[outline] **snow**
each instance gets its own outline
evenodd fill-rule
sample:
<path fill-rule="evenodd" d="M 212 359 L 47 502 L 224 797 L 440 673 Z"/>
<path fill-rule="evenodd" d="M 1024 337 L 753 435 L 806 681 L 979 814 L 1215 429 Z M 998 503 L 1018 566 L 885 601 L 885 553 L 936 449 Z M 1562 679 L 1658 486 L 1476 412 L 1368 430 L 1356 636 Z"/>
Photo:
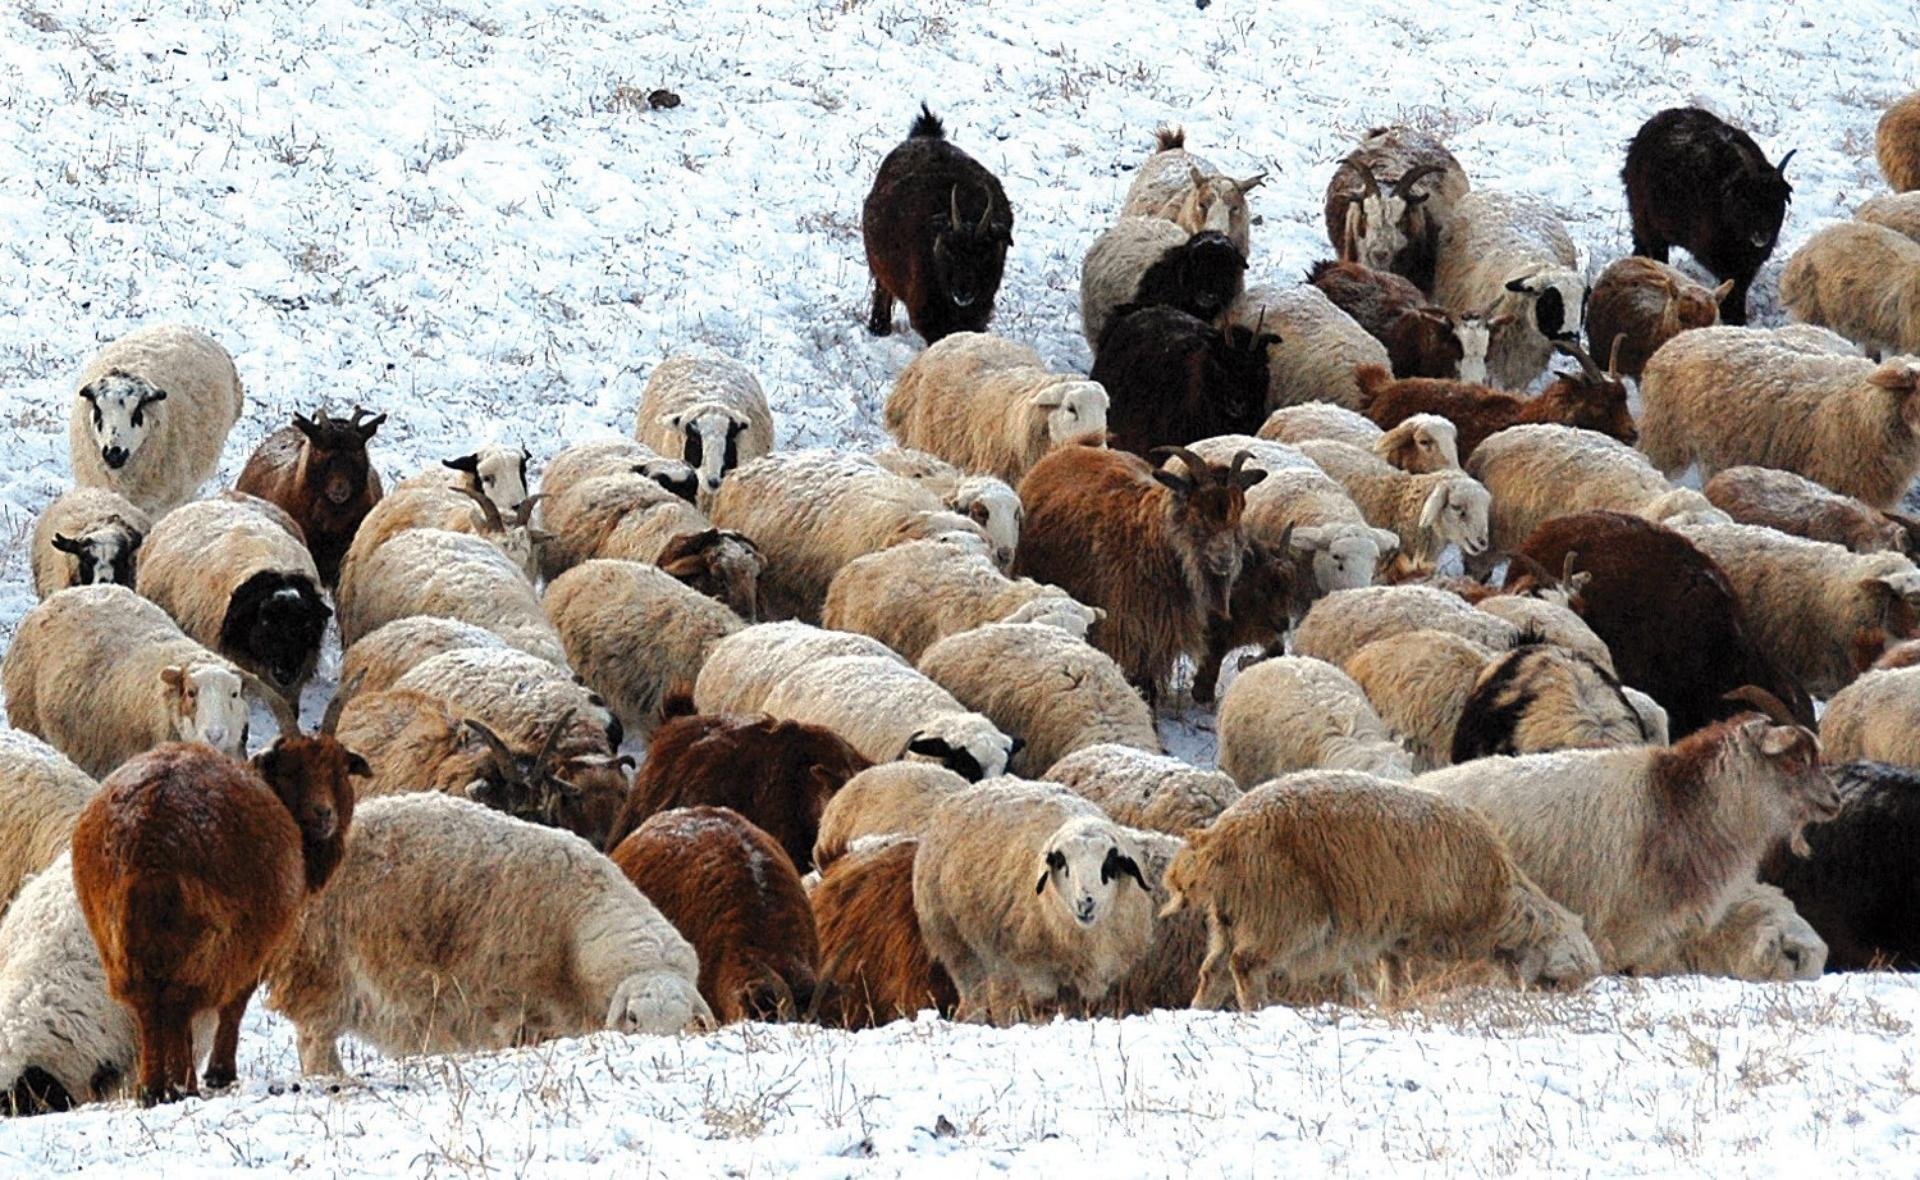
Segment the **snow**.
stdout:
<path fill-rule="evenodd" d="M 390 478 L 493 439 L 549 454 L 567 442 L 628 432 L 644 372 L 671 349 L 701 343 L 745 359 L 773 397 L 781 445 L 875 445 L 884 394 L 918 340 L 870 338 L 858 207 L 876 164 L 927 98 L 958 142 L 1001 175 L 1018 216 L 995 327 L 1061 367 L 1086 368 L 1076 301 L 1081 254 L 1111 217 L 1159 122 L 1184 123 L 1193 149 L 1236 176 L 1264 169 L 1249 282 L 1290 282 L 1326 253 L 1319 202 L 1331 164 L 1367 126 L 1408 119 L 1443 133 L 1477 184 L 1545 197 L 1598 269 L 1629 245 L 1617 173 L 1625 140 L 1654 109 L 1699 100 L 1748 127 L 1774 158 L 1794 146 L 1795 199 L 1779 251 L 1755 287 L 1756 320 L 1778 323 L 1778 268 L 1806 236 L 1883 188 L 1870 156 L 1874 120 L 1920 71 L 1920 39 L 1908 4 L 1533 3 L 1246 0 L 970 5 L 951 0 L 654 0 L 647 4 L 513 0 L 263 0 L 112 5 L 84 0 L 22 0 L 0 12 L 0 260 L 0 645 L 32 602 L 25 547 L 33 516 L 65 485 L 69 379 L 97 345 L 138 324 L 176 317 L 206 325 L 234 352 L 250 396 L 219 473 L 228 483 L 265 432 L 318 405 L 389 410 L 375 456 Z M 1859 978 L 1793 986 L 1608 982 L 1572 998 L 1476 996 L 1428 1016 L 1274 1011 L 1255 1018 L 1183 1015 L 1000 1032 L 918 1023 L 857 1035 L 753 1027 L 682 1040 L 601 1038 L 488 1057 L 396 1062 L 348 1053 L 363 1079 L 338 1093 L 282 1090 L 298 1080 L 286 1026 L 254 1016 L 238 1094 L 145 1113 L 123 1106 L 0 1124 L 0 1174 L 277 1171 L 601 1174 L 610 1164 L 667 1175 L 1042 1172 L 1275 1174 L 1283 1169 L 1434 1173 L 1716 1171 L 1834 1161 L 1910 1171 L 1920 1110 L 1909 1049 L 1916 998 L 1906 979 Z M 1165 724 L 1176 753 L 1210 763 L 1211 720 L 1199 714 Z M 332 652 L 305 705 L 315 720 L 338 664 Z M 681 96 L 677 109 L 649 108 L 656 86 Z"/>

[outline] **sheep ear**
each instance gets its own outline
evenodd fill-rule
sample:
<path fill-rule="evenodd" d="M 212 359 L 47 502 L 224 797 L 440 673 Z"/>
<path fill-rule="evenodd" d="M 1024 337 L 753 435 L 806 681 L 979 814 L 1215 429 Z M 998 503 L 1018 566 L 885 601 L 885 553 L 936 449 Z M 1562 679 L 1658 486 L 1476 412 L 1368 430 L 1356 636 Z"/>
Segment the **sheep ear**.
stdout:
<path fill-rule="evenodd" d="M 1032 404 L 1037 407 L 1047 409 L 1057 408 L 1065 402 L 1065 382 L 1059 382 L 1043 388 L 1033 396 Z"/>
<path fill-rule="evenodd" d="M 351 775 L 366 778 L 371 778 L 373 773 L 369 764 L 361 755 L 348 751 L 346 758 L 347 771 Z"/>
<path fill-rule="evenodd" d="M 1189 169 L 1189 182 L 1196 189 L 1205 188 L 1207 177 L 1198 167 L 1190 164 Z"/>
<path fill-rule="evenodd" d="M 463 472 L 472 475 L 477 475 L 479 457 L 478 452 L 450 459 L 443 460 L 443 466 L 450 469 Z"/>
<path fill-rule="evenodd" d="M 1448 494 L 1448 485 L 1441 484 L 1432 491 L 1423 506 L 1419 519 L 1419 527 L 1423 530 L 1431 529 L 1437 522 L 1446 506 Z"/>
<path fill-rule="evenodd" d="M 1057 849 L 1048 852 L 1046 859 L 1046 866 L 1041 874 L 1035 890 L 1036 894 L 1042 893 L 1053 873 L 1065 868 L 1066 863 L 1064 854 Z"/>
<path fill-rule="evenodd" d="M 75 555 L 80 555 L 86 553 L 86 544 L 81 541 L 56 532 L 52 540 L 53 547 L 59 551 Z"/>
<path fill-rule="evenodd" d="M 1124 875 L 1131 876 L 1144 891 L 1150 891 L 1137 862 L 1134 858 L 1125 855 L 1117 848 L 1110 848 L 1102 865 L 1102 883 L 1110 881 L 1117 876 Z"/>
<path fill-rule="evenodd" d="M 160 680 L 166 687 L 175 692 L 183 692 L 187 679 L 187 673 L 185 667 L 175 665 L 162 668 L 159 675 Z"/>
<path fill-rule="evenodd" d="M 1536 293 L 1529 287 L 1530 279 L 1522 277 L 1508 281 L 1505 285 L 1505 289 L 1511 292 L 1532 295 Z"/>
<path fill-rule="evenodd" d="M 77 392 L 77 396 L 97 406 L 97 391 L 94 385 L 91 384 L 81 387 Z"/>
<path fill-rule="evenodd" d="M 1400 539 L 1398 535 L 1390 530 L 1382 529 L 1371 529 L 1381 557 L 1389 557 L 1399 552 L 1400 548 Z"/>
<path fill-rule="evenodd" d="M 953 752 L 951 746 L 943 739 L 916 732 L 909 740 L 903 753 L 939 760 L 943 760 L 951 756 Z"/>
<path fill-rule="evenodd" d="M 1762 754 L 1770 758 L 1777 758 L 1798 747 L 1803 740 L 1801 731 L 1795 728 L 1771 725 L 1763 722 L 1763 729 L 1759 735 L 1759 748 Z"/>
<path fill-rule="evenodd" d="M 1716 304 L 1725 300 L 1730 294 L 1735 284 L 1734 280 L 1729 279 L 1715 287 L 1712 292 L 1712 296 Z"/>
<path fill-rule="evenodd" d="M 1289 550 L 1296 554 L 1305 555 L 1328 548 L 1331 540 L 1328 529 L 1322 526 L 1295 527 L 1290 534 L 1289 543 Z"/>
<path fill-rule="evenodd" d="M 1107 619 L 1108 613 L 1104 608 L 1090 607 L 1089 610 L 1095 624 L 1103 622 Z"/>

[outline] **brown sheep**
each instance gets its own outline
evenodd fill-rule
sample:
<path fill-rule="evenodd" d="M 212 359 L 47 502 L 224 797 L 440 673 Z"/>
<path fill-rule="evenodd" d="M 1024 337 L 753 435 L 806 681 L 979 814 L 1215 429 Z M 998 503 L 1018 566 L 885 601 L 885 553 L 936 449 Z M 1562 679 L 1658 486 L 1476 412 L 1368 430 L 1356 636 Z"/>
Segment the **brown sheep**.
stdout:
<path fill-rule="evenodd" d="M 1891 105 L 1883 115 L 1876 129 L 1876 154 L 1883 174 L 1891 186 L 1898 192 L 1920 191 L 1920 91 L 1907 95 Z"/>
<path fill-rule="evenodd" d="M 1711 291 L 1672 267 L 1645 257 L 1627 256 L 1609 265 L 1596 281 L 1588 307 L 1588 343 L 1597 350 L 1619 339 L 1618 372 L 1638 380 L 1649 357 L 1665 342 L 1685 330 L 1718 325 L 1720 303 L 1730 294 L 1735 281 L 1730 278 Z"/>
<path fill-rule="evenodd" d="M 1458 429 L 1457 448 L 1462 463 L 1490 435 L 1520 423 L 1555 423 L 1594 430 L 1630 444 L 1639 438 L 1617 370 L 1602 371 L 1581 346 L 1560 340 L 1553 347 L 1579 362 L 1580 373 L 1562 372 L 1541 394 L 1528 398 L 1465 382 L 1415 378 L 1396 381 L 1384 367 L 1368 366 L 1355 371 L 1363 402 L 1361 412 L 1387 430 L 1413 414 L 1432 413 L 1450 420 Z"/>
<path fill-rule="evenodd" d="M 362 520 L 383 495 L 382 481 L 367 456 L 367 444 L 388 415 L 369 416 L 357 406 L 351 419 L 330 417 L 322 410 L 311 419 L 295 413 L 292 424 L 268 435 L 249 457 L 235 488 L 280 506 L 300 526 L 323 583 L 331 589 L 337 583 L 340 566 Z"/>
<path fill-rule="evenodd" d="M 287 737 L 258 756 L 251 766 L 201 745 L 169 743 L 129 761 L 108 777 L 77 821 L 73 841 L 73 870 L 79 901 L 102 958 L 111 996 L 131 1010 L 138 1029 L 142 1103 L 150 1105 L 198 1092 L 190 1025 L 198 1013 L 218 1009 L 219 1023 L 206 1073 L 209 1087 L 233 1083 L 240 1021 L 265 965 L 291 932 L 308 897 L 324 888 L 341 859 L 355 803 L 348 776 L 368 774 L 365 762 L 329 737 Z"/>
<path fill-rule="evenodd" d="M 1920 523 L 1872 507 L 1863 501 L 1831 491 L 1805 476 L 1768 467 L 1741 466 L 1724 469 L 1708 480 L 1703 490 L 1708 500 L 1739 523 L 1765 526 L 1800 537 L 1841 545 L 1858 554 L 1889 551 L 1912 555 L 1920 536 Z"/>
<path fill-rule="evenodd" d="M 628 836 L 611 854 L 613 861 L 695 948 L 699 964 L 698 990 L 722 1024 L 748 1020 L 796 1019 L 811 1009 L 821 957 L 813 915 L 795 865 L 772 837 L 729 809 L 703 806 L 658 812 Z"/>
<path fill-rule="evenodd" d="M 932 961 L 920 929 L 912 887 L 914 861 L 919 845 L 917 839 L 901 838 L 855 849 L 832 863 L 810 895 L 825 969 L 821 981 L 820 1024 L 854 1030 L 872 1027 L 931 1008 L 943 1017 L 951 1017 L 958 1004 L 958 992 L 944 968 Z"/>

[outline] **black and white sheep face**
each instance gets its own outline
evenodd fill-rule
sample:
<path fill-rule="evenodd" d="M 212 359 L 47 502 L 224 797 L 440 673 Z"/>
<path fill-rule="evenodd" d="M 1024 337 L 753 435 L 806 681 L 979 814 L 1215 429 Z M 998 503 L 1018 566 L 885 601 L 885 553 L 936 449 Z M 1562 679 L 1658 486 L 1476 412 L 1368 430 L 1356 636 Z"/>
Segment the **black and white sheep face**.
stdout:
<path fill-rule="evenodd" d="M 677 976 L 663 970 L 656 973 L 637 973 L 622 980 L 615 988 L 605 1022 L 606 1029 L 629 1034 L 668 1035 L 685 1031 L 707 1030 L 717 1026 L 710 1008 L 695 988 Z"/>
<path fill-rule="evenodd" d="M 490 499 L 505 519 L 513 517 L 529 496 L 526 471 L 529 457 L 527 451 L 488 446 L 468 455 L 444 461 L 444 466 L 467 473 L 472 488 Z"/>
<path fill-rule="evenodd" d="M 1046 420 L 1049 442 L 1054 447 L 1072 444 L 1088 439 L 1100 440 L 1102 446 L 1106 435 L 1109 397 L 1103 386 L 1096 382 L 1085 380 L 1060 381 L 1047 387 L 1034 399 L 1035 406 L 1046 411 Z"/>
<path fill-rule="evenodd" d="M 633 472 L 651 480 L 667 491 L 690 504 L 696 503 L 700 484 L 699 473 L 685 461 L 661 457 L 644 460 L 633 468 Z"/>
<path fill-rule="evenodd" d="M 78 392 L 90 404 L 92 426 L 102 461 L 109 469 L 118 470 L 124 467 L 139 450 L 150 432 L 158 406 L 168 395 L 141 378 L 116 370 Z"/>
<path fill-rule="evenodd" d="M 941 717 L 910 737 L 902 756 L 905 760 L 932 762 L 943 766 L 970 782 L 977 782 L 1006 774 L 1011 761 L 1025 743 L 1002 733 L 984 716 L 975 712 Z"/>
<path fill-rule="evenodd" d="M 1541 336 L 1549 340 L 1577 342 L 1584 326 L 1589 288 L 1583 276 L 1574 270 L 1550 269 L 1508 281 L 1506 290 L 1528 297 L 1531 305 L 1528 321 Z"/>
<path fill-rule="evenodd" d="M 53 548 L 72 557 L 72 585 L 81 586 L 116 584 L 129 587 L 134 585 L 136 553 L 142 539 L 140 534 L 123 527 L 98 531 L 78 538 L 56 533 L 52 541 Z"/>
<path fill-rule="evenodd" d="M 1471 556 L 1484 553 L 1488 545 L 1491 496 L 1484 487 L 1469 479 L 1452 479 L 1437 485 L 1424 504 L 1419 522 L 1420 529 L 1434 539 L 1436 552 L 1448 544 L 1457 544 L 1463 553 Z"/>
<path fill-rule="evenodd" d="M 700 487 L 708 494 L 718 489 L 724 477 L 739 466 L 738 439 L 748 426 L 745 416 L 726 408 L 715 406 L 671 413 L 664 417 L 665 426 L 683 434 L 682 460 L 698 473 Z"/>
<path fill-rule="evenodd" d="M 171 667 L 162 671 L 162 683 L 172 695 L 175 738 L 180 741 L 202 742 L 228 755 L 242 755 L 247 741 L 249 711 L 240 677 L 231 669 L 217 664 L 197 664 L 185 668 Z"/>
<path fill-rule="evenodd" d="M 1149 891 L 1133 851 L 1121 848 L 1114 839 L 1110 826 L 1098 820 L 1069 822 L 1051 837 L 1043 852 L 1043 866 L 1036 885 L 1036 894 L 1045 895 L 1050 891 L 1068 919 L 1084 929 L 1095 926 L 1114 909 L 1122 891 L 1136 887 Z"/>

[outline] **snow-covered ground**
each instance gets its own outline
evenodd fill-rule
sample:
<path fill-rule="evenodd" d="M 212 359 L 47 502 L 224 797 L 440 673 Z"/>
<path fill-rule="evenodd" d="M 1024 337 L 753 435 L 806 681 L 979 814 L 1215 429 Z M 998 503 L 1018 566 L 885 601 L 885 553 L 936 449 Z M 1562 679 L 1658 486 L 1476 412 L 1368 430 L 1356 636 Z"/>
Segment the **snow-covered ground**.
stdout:
<path fill-rule="evenodd" d="M 748 360 L 773 394 L 783 445 L 874 443 L 885 390 L 918 341 L 869 338 L 858 209 L 874 168 L 924 97 L 1005 184 L 1018 216 L 996 327 L 1062 366 L 1085 367 L 1076 300 L 1079 265 L 1162 122 L 1185 123 L 1192 147 L 1238 176 L 1263 168 L 1250 281 L 1290 281 L 1325 254 L 1319 202 L 1331 164 L 1366 126 L 1407 119 L 1443 132 L 1476 182 L 1547 197 L 1598 267 L 1627 249 L 1618 167 L 1626 138 L 1655 109 L 1700 100 L 1748 127 L 1774 158 L 1793 147 L 1796 196 L 1779 253 L 1755 290 L 1758 319 L 1775 321 L 1778 265 L 1807 234 L 1881 189 L 1870 146 L 1879 109 L 1920 79 L 1920 33 L 1911 3 L 1798 4 L 1473 2 L 1412 6 L 1386 0 L 971 4 L 947 0 L 368 1 L 18 0 L 0 12 L 0 645 L 31 603 L 25 542 L 34 514 L 65 485 L 69 379 L 95 345 L 143 322 L 182 317 L 209 327 L 236 355 L 251 399 L 221 467 L 230 481 L 257 440 L 296 410 L 364 404 L 391 412 L 375 453 L 390 476 L 496 437 L 548 454 L 572 440 L 629 431 L 641 375 L 669 349 L 702 342 Z M 753 1027 L 686 1041 L 598 1039 L 485 1058 L 403 1062 L 358 1058 L 367 1082 L 337 1094 L 300 1090 L 286 1026 L 256 1015 L 240 1094 L 148 1112 L 117 1108 L 0 1124 L 0 1176 L 79 1171 L 590 1174 L 938 1173 L 1277 1174 L 1286 1169 L 1439 1173 L 1729 1171 L 1845 1163 L 1911 1173 L 1920 1131 L 1912 1031 L 1920 999 L 1905 979 L 1865 978 L 1793 987 L 1609 983 L 1572 998 L 1467 997 L 1427 1016 L 1274 1012 L 986 1031 L 917 1023 L 859 1036 Z M 1204 717 L 1173 734 L 1183 754 L 1212 756 Z M 681 96 L 677 109 L 650 109 L 657 86 Z"/>

